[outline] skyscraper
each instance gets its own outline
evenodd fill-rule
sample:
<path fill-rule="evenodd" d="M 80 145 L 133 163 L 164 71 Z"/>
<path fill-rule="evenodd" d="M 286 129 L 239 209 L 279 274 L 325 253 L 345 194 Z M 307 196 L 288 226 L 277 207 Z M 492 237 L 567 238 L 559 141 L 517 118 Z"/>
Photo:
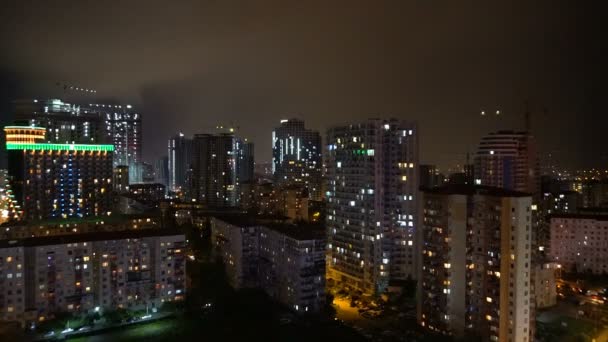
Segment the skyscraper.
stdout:
<path fill-rule="evenodd" d="M 540 188 L 540 167 L 535 140 L 528 132 L 498 131 L 482 138 L 476 155 L 474 171 L 476 184 L 491 186 L 529 193 L 539 196 Z"/>
<path fill-rule="evenodd" d="M 62 143 L 66 144 L 70 143 L 95 144 L 104 143 L 105 135 L 104 119 L 100 112 L 92 110 L 89 107 L 66 103 L 59 99 L 40 100 L 32 99 L 30 100 L 18 100 L 13 102 L 13 109 L 15 117 L 15 122 L 20 124 L 46 128 L 46 132 L 45 141 L 51 143 Z"/>
<path fill-rule="evenodd" d="M 78 217 L 108 215 L 111 209 L 112 171 L 112 157 L 113 145 L 67 144 L 44 143 L 46 128 L 27 126 L 6 126 L 5 130 L 7 139 L 6 146 L 9 156 L 9 171 L 16 200 L 20 203 L 26 220 L 40 220 L 50 218 Z"/>
<path fill-rule="evenodd" d="M 111 142 L 114 146 L 115 150 L 113 165 L 129 165 L 130 183 L 142 182 L 142 166 L 140 165 L 142 156 L 142 120 L 141 115 L 134 110 L 131 105 L 120 105 L 92 104 L 90 109 L 103 113 L 106 126 L 106 131 L 107 141 Z"/>
<path fill-rule="evenodd" d="M 164 156 L 156 160 L 154 167 L 155 167 L 155 179 L 156 183 L 164 184 L 167 188 L 169 181 L 168 156 Z"/>
<path fill-rule="evenodd" d="M 237 182 L 240 184 L 246 182 L 250 182 L 254 180 L 254 144 L 246 139 L 236 139 L 236 164 Z"/>
<path fill-rule="evenodd" d="M 422 227 L 422 258 L 419 277 L 418 318 L 421 325 L 431 330 L 460 337 L 466 334 L 476 335 L 484 341 L 532 341 L 534 337 L 534 298 L 532 254 L 531 199 L 530 194 L 491 187 L 467 185 L 449 185 L 425 190 L 423 194 L 424 217 Z"/>
<path fill-rule="evenodd" d="M 275 129 L 272 134 L 273 158 L 273 172 L 276 185 L 280 187 L 286 185 L 301 185 L 307 188 L 311 199 L 320 200 L 322 196 L 321 191 L 321 184 L 322 180 L 321 175 L 322 164 L 321 151 L 321 138 L 319 133 L 310 129 L 306 129 L 303 121 L 296 119 L 290 119 L 288 120 L 281 120 L 280 126 Z"/>
<path fill-rule="evenodd" d="M 192 139 L 187 138 L 181 133 L 168 140 L 168 186 L 169 190 L 174 192 L 186 190 L 187 182 L 186 183 L 187 173 L 192 163 Z"/>
<path fill-rule="evenodd" d="M 401 280 L 416 276 L 416 242 L 418 190 L 418 134 L 416 124 L 395 120 L 371 119 L 360 123 L 330 128 L 327 134 L 327 214 L 329 278 L 368 294 L 377 295 L 384 292 L 390 280 Z"/>
<path fill-rule="evenodd" d="M 193 187 L 192 194 L 193 198 L 202 203 L 215 208 L 236 206 L 237 200 L 236 156 L 237 154 L 236 149 L 237 145 L 236 140 L 232 134 L 224 133 L 218 134 L 196 134 L 193 141 Z"/>

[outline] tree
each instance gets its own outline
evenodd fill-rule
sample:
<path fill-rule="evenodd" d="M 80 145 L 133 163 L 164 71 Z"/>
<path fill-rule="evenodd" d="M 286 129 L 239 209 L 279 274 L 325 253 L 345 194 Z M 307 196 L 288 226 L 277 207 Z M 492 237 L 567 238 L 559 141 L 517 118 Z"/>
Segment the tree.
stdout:
<path fill-rule="evenodd" d="M 122 308 L 118 308 L 120 309 L 106 311 L 103 316 L 108 322 L 116 324 L 121 323 L 127 320 L 130 316 L 127 310 Z"/>

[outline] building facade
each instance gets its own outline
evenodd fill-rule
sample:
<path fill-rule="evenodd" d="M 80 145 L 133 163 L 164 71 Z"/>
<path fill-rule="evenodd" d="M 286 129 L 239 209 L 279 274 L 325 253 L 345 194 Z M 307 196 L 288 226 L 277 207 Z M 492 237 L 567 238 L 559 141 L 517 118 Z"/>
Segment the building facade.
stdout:
<path fill-rule="evenodd" d="M 254 165 L 255 167 L 254 158 L 254 144 L 246 139 L 236 139 L 236 169 L 237 183 L 240 184 L 254 181 Z"/>
<path fill-rule="evenodd" d="M 45 128 L 24 126 L 6 126 L 5 130 L 7 138 L 6 146 L 9 159 L 9 173 L 15 198 L 21 206 L 24 220 L 42 220 L 50 218 L 61 218 L 109 215 L 111 210 L 112 170 L 113 145 L 71 144 L 63 144 L 43 143 L 46 132 Z"/>
<path fill-rule="evenodd" d="M 210 207 L 227 207 L 236 206 L 237 202 L 236 152 L 235 145 L 235 139 L 232 134 L 224 133 L 218 134 L 196 134 L 193 143 L 193 198 L 202 203 Z"/>
<path fill-rule="evenodd" d="M 123 165 L 129 166 L 131 175 L 129 179 L 133 182 L 141 182 L 141 174 L 136 173 L 140 167 L 138 164 L 142 161 L 142 116 L 134 110 L 131 105 L 122 105 L 92 104 L 90 109 L 103 112 L 106 128 L 106 139 L 114 145 L 115 153 L 113 164 L 114 166 Z"/>
<path fill-rule="evenodd" d="M 129 183 L 129 167 L 125 165 L 118 165 L 113 170 L 113 178 L 114 190 L 118 193 L 125 193 L 128 191 Z"/>
<path fill-rule="evenodd" d="M 276 210 L 273 211 L 278 214 L 283 215 L 292 221 L 309 221 L 309 197 L 306 189 L 302 189 L 300 186 L 294 185 L 296 186 L 286 187 L 275 193 L 277 206 Z"/>
<path fill-rule="evenodd" d="M 39 100 L 34 99 L 30 100 L 19 100 L 13 102 L 13 107 L 15 122 L 28 126 L 44 127 L 47 131 L 45 140 L 40 142 L 67 144 L 98 144 L 105 143 L 106 135 L 103 115 L 99 112 L 85 106 L 66 103 L 59 99 Z"/>
<path fill-rule="evenodd" d="M 321 137 L 319 132 L 308 129 L 306 129 L 303 121 L 296 119 L 291 119 L 287 120 L 281 120 L 280 126 L 274 129 L 272 133 L 273 158 L 272 165 L 272 170 L 275 183 L 277 187 L 281 187 L 285 185 L 302 185 L 308 189 L 309 197 L 314 200 L 319 200 L 323 197 L 321 191 L 322 176 Z"/>
<path fill-rule="evenodd" d="M 241 217 L 211 218 L 212 240 L 217 253 L 223 258 L 230 283 L 234 288 L 255 287 L 263 289 L 268 295 L 298 313 L 320 312 L 325 302 L 325 233 L 320 227 L 287 225 L 272 223 L 263 223 Z"/>
<path fill-rule="evenodd" d="M 149 204 L 157 204 L 165 198 L 166 189 L 164 185 L 159 183 L 140 183 L 136 184 L 130 184 L 128 192 L 129 192 L 129 196 L 141 202 Z"/>
<path fill-rule="evenodd" d="M 169 190 L 175 192 L 184 190 L 189 187 L 187 180 L 188 170 L 191 168 L 193 152 L 192 147 L 192 139 L 187 138 L 181 133 L 169 139 L 168 148 L 168 158 L 167 162 L 168 172 L 168 183 Z"/>
<path fill-rule="evenodd" d="M 86 313 L 97 307 L 104 309 L 141 309 L 159 307 L 165 302 L 184 299 L 185 293 L 185 236 L 175 231 L 158 230 L 73 234 L 62 236 L 27 238 L 11 244 L 6 240 L 0 241 L 0 321 L 41 322 L 60 312 Z"/>
<path fill-rule="evenodd" d="M 604 274 L 608 273 L 608 215 L 602 214 L 585 214 L 571 213 L 569 214 L 555 214 L 550 217 L 550 244 L 549 253 L 551 260 L 560 265 L 566 272 L 590 272 L 596 274 Z"/>
<path fill-rule="evenodd" d="M 425 188 L 430 188 L 442 185 L 443 183 L 443 176 L 439 172 L 439 171 L 435 165 L 424 164 L 419 166 L 419 186 Z"/>
<path fill-rule="evenodd" d="M 557 304 L 557 284 L 556 282 L 558 270 L 557 263 L 551 262 L 547 262 L 534 265 L 535 274 L 534 279 L 535 287 L 534 291 L 535 295 L 535 301 L 536 309 L 541 309 L 553 306 Z"/>
<path fill-rule="evenodd" d="M 502 188 L 529 193 L 538 196 L 540 192 L 540 166 L 535 139 L 528 132 L 498 131 L 482 138 L 477 151 L 474 168 L 476 184 Z"/>
<path fill-rule="evenodd" d="M 155 181 L 157 183 L 164 184 L 167 188 L 169 184 L 169 175 L 168 160 L 168 156 L 164 156 L 155 161 L 154 167 Z"/>
<path fill-rule="evenodd" d="M 423 196 L 422 258 L 419 282 L 418 318 L 421 325 L 433 331 L 460 337 L 470 334 L 478 337 L 485 341 L 532 341 L 534 337 L 534 290 L 531 239 L 531 196 L 524 193 L 489 187 L 465 185 L 451 185 L 438 188 L 425 190 Z"/>
<path fill-rule="evenodd" d="M 416 277 L 416 232 L 418 220 L 418 135 L 416 123 L 403 122 L 393 119 L 387 120 L 373 119 L 358 124 L 329 128 L 327 135 L 327 215 L 326 221 L 328 232 L 328 278 L 368 294 L 381 294 L 387 288 L 389 280 L 403 280 Z"/>

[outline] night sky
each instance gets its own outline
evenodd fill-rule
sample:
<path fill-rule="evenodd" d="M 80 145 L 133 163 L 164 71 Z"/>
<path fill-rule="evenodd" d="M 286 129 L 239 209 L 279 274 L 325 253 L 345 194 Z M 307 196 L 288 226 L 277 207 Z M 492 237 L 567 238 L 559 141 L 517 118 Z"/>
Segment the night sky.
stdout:
<path fill-rule="evenodd" d="M 565 167 L 605 167 L 608 163 L 604 133 L 608 123 L 600 98 L 601 72 L 600 53 L 607 41 L 600 28 L 603 11 L 587 2 L 535 1 L 510 2 L 428 1 L 175 1 L 18 1 L 0 7 L 0 108 L 3 121 L 11 120 L 6 103 L 15 98 L 59 96 L 72 101 L 93 102 L 75 93 L 64 94 L 54 83 L 61 82 L 97 89 L 100 99 L 137 105 L 144 116 L 144 156 L 149 162 L 166 153 L 166 138 L 179 131 L 188 134 L 206 132 L 219 123 L 239 125 L 241 134 L 256 142 L 257 161 L 270 161 L 271 130 L 282 118 L 297 117 L 304 119 L 309 127 L 323 131 L 329 125 L 351 122 L 370 117 L 390 117 L 420 121 L 422 162 L 448 167 L 462 161 L 484 133 L 500 128 L 523 128 L 524 101 L 528 100 L 533 114 L 532 127 L 544 154 L 552 151 L 558 164 Z M 494 112 L 498 109 L 503 114 L 481 118 L 479 111 Z"/>

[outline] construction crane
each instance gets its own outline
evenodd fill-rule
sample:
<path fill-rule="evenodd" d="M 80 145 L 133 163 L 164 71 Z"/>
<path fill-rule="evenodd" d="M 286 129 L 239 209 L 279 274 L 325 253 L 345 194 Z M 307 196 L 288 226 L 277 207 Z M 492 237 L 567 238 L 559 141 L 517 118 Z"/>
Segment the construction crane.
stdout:
<path fill-rule="evenodd" d="M 61 82 L 56 82 L 56 86 L 62 88 L 64 92 L 65 93 L 69 91 L 76 91 L 86 93 L 97 93 L 97 90 L 90 88 L 86 88 L 65 83 Z"/>

